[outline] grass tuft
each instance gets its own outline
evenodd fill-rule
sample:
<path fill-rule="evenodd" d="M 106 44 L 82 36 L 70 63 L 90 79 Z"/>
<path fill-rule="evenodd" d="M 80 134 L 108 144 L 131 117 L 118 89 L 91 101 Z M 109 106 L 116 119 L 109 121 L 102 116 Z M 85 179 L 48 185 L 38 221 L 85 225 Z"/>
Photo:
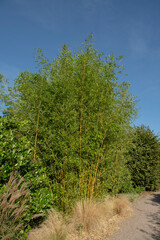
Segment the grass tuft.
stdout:
<path fill-rule="evenodd" d="M 121 196 L 117 199 L 114 201 L 114 209 L 117 214 L 124 217 L 129 216 L 131 213 L 131 209 L 128 198 L 126 198 L 128 197 L 123 195 Z"/>
<path fill-rule="evenodd" d="M 102 215 L 102 211 L 101 204 L 95 201 L 93 201 L 87 200 L 89 201 L 84 200 L 82 203 L 80 202 L 77 203 L 73 210 L 72 221 L 74 224 L 74 228 L 78 231 L 85 231 L 89 232 L 93 229 L 97 228 L 99 226 Z"/>
<path fill-rule="evenodd" d="M 66 231 L 66 227 L 64 221 L 64 220 L 61 214 L 57 212 L 53 209 L 52 209 L 48 212 L 48 216 L 46 220 L 42 223 L 40 227 L 35 229 L 31 230 L 27 238 L 27 240 L 61 240 L 65 240 L 67 235 Z"/>

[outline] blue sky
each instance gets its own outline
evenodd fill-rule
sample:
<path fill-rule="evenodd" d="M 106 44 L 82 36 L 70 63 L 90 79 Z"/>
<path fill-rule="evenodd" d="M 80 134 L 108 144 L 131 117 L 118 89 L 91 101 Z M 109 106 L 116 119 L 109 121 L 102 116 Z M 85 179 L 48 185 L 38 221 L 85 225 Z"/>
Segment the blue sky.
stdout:
<path fill-rule="evenodd" d="M 159 109 L 160 105 L 160 13 L 160 0 L 62 0 L 0 0 L 0 72 L 12 81 L 22 71 L 28 70 L 35 71 L 36 64 L 34 63 L 33 54 L 36 48 L 41 48 L 48 59 L 52 59 L 56 57 L 63 44 L 67 44 L 70 48 L 74 49 L 81 44 L 88 35 L 92 32 L 94 36 L 95 47 L 107 55 L 114 51 L 116 56 L 124 55 L 125 70 L 129 75 L 123 79 L 131 83 L 130 92 L 137 96 L 139 102 L 137 106 L 139 108 L 139 116 L 135 122 L 135 126 L 143 124 L 150 127 L 156 134 L 160 131 L 160 113 Z"/>

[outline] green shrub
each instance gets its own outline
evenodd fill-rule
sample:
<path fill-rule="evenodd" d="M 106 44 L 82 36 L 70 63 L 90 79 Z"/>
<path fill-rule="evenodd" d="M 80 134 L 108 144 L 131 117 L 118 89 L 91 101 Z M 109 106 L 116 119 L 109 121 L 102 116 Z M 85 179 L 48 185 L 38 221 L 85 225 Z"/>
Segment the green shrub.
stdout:
<path fill-rule="evenodd" d="M 158 136 L 155 135 L 153 131 L 151 131 L 149 127 L 146 127 L 142 125 L 143 126 L 137 127 L 135 129 L 133 135 L 133 144 L 129 151 L 128 159 L 128 167 L 131 173 L 133 184 L 136 189 L 138 192 L 143 190 L 143 189 L 152 191 L 158 189 L 160 186 L 160 144 Z"/>
<path fill-rule="evenodd" d="M 23 122 L 17 120 L 13 117 L 9 116 L 4 116 L 6 117 L 0 118 L 0 186 L 1 186 L 6 183 L 9 179 L 10 175 L 12 171 L 13 170 L 18 172 L 20 176 L 23 176 L 29 171 L 30 167 L 30 162 L 32 154 L 32 148 L 30 142 L 25 135 L 20 132 L 20 125 L 23 125 Z"/>

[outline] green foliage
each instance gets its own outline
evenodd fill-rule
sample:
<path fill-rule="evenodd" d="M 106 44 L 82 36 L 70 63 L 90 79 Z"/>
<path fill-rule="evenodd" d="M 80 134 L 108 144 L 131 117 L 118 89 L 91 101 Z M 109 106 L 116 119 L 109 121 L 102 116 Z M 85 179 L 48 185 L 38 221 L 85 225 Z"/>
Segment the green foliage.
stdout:
<path fill-rule="evenodd" d="M 33 154 L 34 152 L 30 140 L 19 130 L 24 126 L 25 122 L 16 120 L 14 117 L 8 116 L 4 116 L 6 117 L 0 118 L 0 185 L 2 186 L 8 182 L 10 176 L 12 171 L 17 172 L 18 177 L 24 176 L 25 180 L 28 182 L 28 186 L 31 190 L 30 197 L 30 204 L 29 209 L 26 213 L 25 220 L 29 225 L 34 226 L 38 219 L 34 218 L 34 221 L 31 220 L 34 215 L 38 213 L 45 214 L 45 210 L 52 206 L 54 197 L 50 192 L 48 185 L 48 180 L 44 172 L 45 169 L 42 167 L 40 163 L 33 163 Z"/>
<path fill-rule="evenodd" d="M 134 129 L 133 138 L 133 144 L 129 152 L 129 156 L 128 167 L 131 173 L 132 179 L 135 188 L 136 187 L 141 188 L 141 187 L 147 190 L 155 190 L 159 188 L 160 186 L 160 144 L 158 136 L 155 135 L 153 131 L 151 131 L 149 127 L 146 127 L 142 125 L 143 126 L 137 127 Z"/>
<path fill-rule="evenodd" d="M 20 125 L 23 125 L 23 122 L 21 121 L 16 120 L 15 118 L 10 116 L 5 116 L 7 117 L 0 118 L 0 185 L 1 185 L 7 182 L 12 171 L 13 170 L 18 170 L 19 174 L 23 176 L 27 173 L 30 167 L 29 167 L 32 149 L 30 142 L 19 130 Z"/>
<path fill-rule="evenodd" d="M 15 80 L 14 88 L 10 88 L 8 95 L 3 91 L 1 99 L 11 99 L 10 94 L 15 100 L 5 103 L 8 107 L 5 113 L 13 117 L 18 124 L 18 130 L 21 134 L 17 141 L 14 134 L 13 140 L 23 156 L 23 162 L 24 167 L 22 172 L 20 165 L 20 157 L 13 154 L 12 145 L 11 150 L 11 164 L 4 163 L 5 159 L 9 159 L 7 153 L 10 147 L 13 143 L 10 139 L 13 133 L 8 132 L 9 144 L 6 148 L 2 146 L 4 154 L 2 167 L 6 169 L 9 164 L 8 175 L 12 167 L 18 163 L 18 168 L 23 176 L 30 181 L 31 187 L 32 204 L 33 202 L 32 212 L 36 213 L 43 212 L 53 204 L 54 207 L 64 211 L 69 211 L 72 204 L 78 199 L 84 199 L 102 195 L 108 192 L 116 193 L 130 190 L 132 186 L 130 174 L 126 166 L 125 154 L 127 150 L 126 146 L 130 142 L 129 133 L 130 124 L 136 114 L 134 97 L 129 92 L 129 84 L 125 82 L 118 82 L 118 75 L 122 72 L 123 68 L 120 64 L 121 57 L 117 60 L 114 55 L 106 56 L 93 48 L 92 40 L 90 36 L 83 45 L 84 46 L 73 53 L 65 44 L 56 59 L 50 63 L 44 57 L 41 50 L 38 50 L 38 56 L 36 60 L 40 69 L 38 73 L 32 73 L 28 71 L 21 73 Z M 25 150 L 25 140 L 28 148 L 32 151 Z"/>

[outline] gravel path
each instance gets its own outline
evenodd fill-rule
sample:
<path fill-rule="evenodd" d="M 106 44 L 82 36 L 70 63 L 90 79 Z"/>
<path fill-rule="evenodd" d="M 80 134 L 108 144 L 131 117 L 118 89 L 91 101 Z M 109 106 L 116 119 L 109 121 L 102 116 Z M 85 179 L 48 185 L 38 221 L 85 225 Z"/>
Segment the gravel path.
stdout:
<path fill-rule="evenodd" d="M 152 239 L 156 240 L 160 240 L 160 191 L 158 191 L 158 192 L 141 196 L 139 199 L 135 201 L 133 205 L 133 209 L 134 213 L 132 217 L 123 220 L 119 226 L 121 228 L 109 239 L 112 240 L 152 240 Z"/>

